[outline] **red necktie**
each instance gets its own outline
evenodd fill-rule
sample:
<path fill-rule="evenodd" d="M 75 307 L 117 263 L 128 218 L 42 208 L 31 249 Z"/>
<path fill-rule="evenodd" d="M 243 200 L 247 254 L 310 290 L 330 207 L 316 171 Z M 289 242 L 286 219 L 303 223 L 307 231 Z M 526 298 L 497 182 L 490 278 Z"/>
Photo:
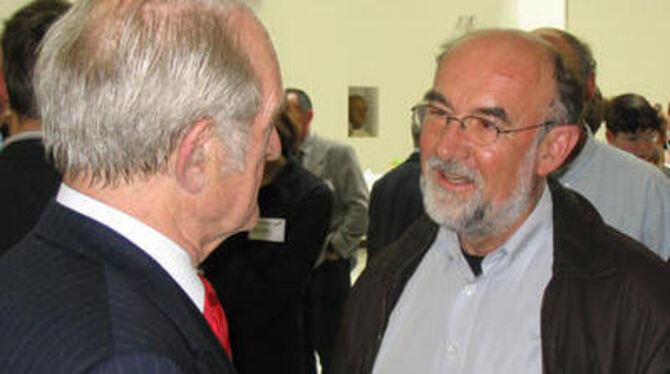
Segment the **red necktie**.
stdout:
<path fill-rule="evenodd" d="M 232 361 L 232 355 L 228 332 L 228 327 L 226 317 L 223 308 L 220 303 L 215 291 L 210 283 L 203 275 L 199 274 L 199 276 L 205 288 L 205 297 L 204 316 L 222 346 Z"/>

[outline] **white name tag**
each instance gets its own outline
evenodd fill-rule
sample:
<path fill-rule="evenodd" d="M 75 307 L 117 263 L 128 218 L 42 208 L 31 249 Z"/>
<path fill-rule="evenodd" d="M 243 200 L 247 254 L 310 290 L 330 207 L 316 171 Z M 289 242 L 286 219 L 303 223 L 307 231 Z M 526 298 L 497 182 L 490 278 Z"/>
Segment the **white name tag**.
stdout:
<path fill-rule="evenodd" d="M 285 242 L 285 231 L 286 221 L 282 218 L 260 218 L 257 225 L 250 230 L 248 237 L 251 240 L 265 241 L 281 243 Z"/>

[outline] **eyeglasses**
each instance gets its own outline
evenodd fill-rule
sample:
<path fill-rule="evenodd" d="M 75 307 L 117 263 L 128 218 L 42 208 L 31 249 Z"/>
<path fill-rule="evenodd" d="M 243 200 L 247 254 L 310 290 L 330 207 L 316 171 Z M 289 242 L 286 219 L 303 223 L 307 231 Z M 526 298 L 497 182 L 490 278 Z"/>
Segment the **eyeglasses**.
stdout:
<path fill-rule="evenodd" d="M 423 126 L 444 126 L 445 128 L 453 121 L 458 122 L 463 135 L 470 141 L 475 144 L 484 146 L 489 145 L 496 141 L 499 134 L 508 134 L 554 125 L 554 122 L 548 121 L 536 125 L 519 128 L 509 129 L 502 129 L 492 120 L 474 115 L 468 115 L 462 118 L 459 118 L 449 115 L 446 111 L 431 104 L 421 104 L 415 106 L 411 109 L 415 120 Z"/>
<path fill-rule="evenodd" d="M 659 143 L 660 134 L 655 130 L 648 130 L 646 131 L 641 131 L 629 133 L 627 132 L 621 132 L 623 139 L 628 142 L 633 143 L 642 143 L 644 142 L 650 144 L 655 144 Z"/>

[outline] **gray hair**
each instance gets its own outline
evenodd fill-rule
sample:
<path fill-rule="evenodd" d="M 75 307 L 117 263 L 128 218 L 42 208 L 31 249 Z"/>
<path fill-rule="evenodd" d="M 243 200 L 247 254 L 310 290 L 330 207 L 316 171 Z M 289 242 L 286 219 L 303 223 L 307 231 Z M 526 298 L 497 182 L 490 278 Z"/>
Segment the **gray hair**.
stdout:
<path fill-rule="evenodd" d="M 212 120 L 226 148 L 229 162 L 224 168 L 241 170 L 249 141 L 249 125 L 260 108 L 260 87 L 246 54 L 236 41 L 237 35 L 229 23 L 230 11 L 243 5 L 235 0 L 85 0 L 79 2 L 48 31 L 35 69 L 36 95 L 42 111 L 45 146 L 53 155 L 57 168 L 75 178 L 84 176 L 108 184 L 166 171 L 167 161 L 185 132 L 196 122 L 203 119 Z"/>

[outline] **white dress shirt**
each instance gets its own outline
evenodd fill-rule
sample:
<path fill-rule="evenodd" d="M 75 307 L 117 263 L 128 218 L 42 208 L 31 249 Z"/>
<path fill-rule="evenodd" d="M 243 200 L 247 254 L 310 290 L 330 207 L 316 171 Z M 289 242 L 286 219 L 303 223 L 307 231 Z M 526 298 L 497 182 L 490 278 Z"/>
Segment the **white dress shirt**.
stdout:
<path fill-rule="evenodd" d="M 529 374 L 542 372 L 540 329 L 540 315 L 543 292 L 552 275 L 553 251 L 553 232 L 552 203 L 549 190 L 545 184 L 542 196 L 532 213 L 509 239 L 499 248 L 485 257 L 482 263 L 482 274 L 476 278 L 461 251 L 457 234 L 441 227 L 435 241 L 406 285 L 391 315 L 372 373 L 380 374 L 423 373 Z"/>
<path fill-rule="evenodd" d="M 177 244 L 159 232 L 133 217 L 90 197 L 70 188 L 66 184 L 62 184 L 55 200 L 64 206 L 90 218 L 110 228 L 137 246 L 160 265 L 184 291 L 201 312 L 204 310 L 205 296 L 204 286 L 198 276 L 189 254 Z"/>

